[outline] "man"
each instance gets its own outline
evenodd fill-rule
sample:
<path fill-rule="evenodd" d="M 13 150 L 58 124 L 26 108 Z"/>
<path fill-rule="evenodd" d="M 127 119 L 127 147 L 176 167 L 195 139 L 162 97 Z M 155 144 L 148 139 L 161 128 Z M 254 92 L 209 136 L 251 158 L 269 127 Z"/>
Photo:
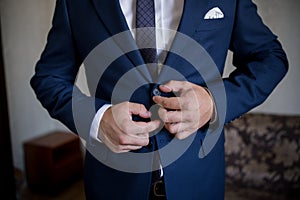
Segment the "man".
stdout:
<path fill-rule="evenodd" d="M 213 144 L 205 146 L 205 139 L 213 134 L 208 133 L 211 127 L 220 127 L 247 112 L 264 101 L 284 76 L 288 66 L 286 55 L 276 37 L 263 23 L 257 13 L 256 6 L 249 0 L 211 1 L 185 0 L 154 1 L 148 0 L 57 0 L 53 23 L 44 52 L 36 66 L 36 71 L 31 81 L 32 86 L 42 104 L 49 112 L 52 117 L 59 120 L 74 132 L 86 139 L 88 148 L 86 153 L 85 168 L 85 189 L 87 199 L 224 199 L 224 181 L 225 173 L 224 150 L 224 134 L 222 130 Z M 92 97 L 85 96 L 74 85 L 79 68 L 85 61 L 87 79 Z M 237 69 L 221 81 L 223 89 L 214 89 L 214 84 L 222 74 L 228 49 L 233 52 L 233 63 Z M 154 44 L 140 44 L 138 28 L 149 27 L 156 26 Z M 140 15 L 152 10 L 155 18 Z M 153 25 L 138 21 L 142 18 L 151 20 Z M 219 91 L 225 91 L 226 95 L 219 98 Z M 148 4 L 140 12 L 141 2 Z M 152 60 L 147 58 L 153 53 L 153 48 L 155 53 Z M 173 76 L 172 70 L 183 76 Z M 153 68 L 155 75 L 147 76 Z M 140 161 L 135 160 L 138 155 L 142 155 Z M 152 34 L 150 29 L 144 34 Z M 201 52 L 200 45 L 206 53 Z M 198 61 L 194 66 L 193 60 Z"/>

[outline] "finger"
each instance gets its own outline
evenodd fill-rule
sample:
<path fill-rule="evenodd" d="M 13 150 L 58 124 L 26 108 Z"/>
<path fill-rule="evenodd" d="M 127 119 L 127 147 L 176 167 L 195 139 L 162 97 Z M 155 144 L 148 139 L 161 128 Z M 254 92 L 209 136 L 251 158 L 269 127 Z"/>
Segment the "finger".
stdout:
<path fill-rule="evenodd" d="M 193 134 L 193 132 L 187 131 L 182 131 L 184 132 L 180 132 L 175 135 L 176 138 L 180 140 L 186 139 L 188 137 L 192 134 Z"/>
<path fill-rule="evenodd" d="M 160 85 L 159 88 L 162 92 L 168 93 L 173 91 L 172 88 L 171 88 L 166 85 Z"/>
<path fill-rule="evenodd" d="M 140 135 L 128 134 L 123 131 L 119 129 L 110 133 L 104 134 L 103 133 L 101 139 L 103 139 L 104 143 L 108 143 L 104 141 L 108 141 L 109 144 L 107 145 L 114 146 L 126 145 L 139 146 L 144 146 L 148 145 L 149 141 L 149 137 L 148 134 Z"/>
<path fill-rule="evenodd" d="M 189 128 L 188 125 L 188 123 L 180 122 L 178 123 L 167 123 L 165 124 L 165 128 L 172 134 L 178 134 L 176 133 L 182 132 L 187 129 Z"/>
<path fill-rule="evenodd" d="M 158 110 L 158 114 L 161 120 L 165 123 L 178 123 L 183 121 L 182 111 L 168 111 L 165 109 L 163 108 L 161 108 Z"/>
<path fill-rule="evenodd" d="M 105 135 L 103 135 L 102 140 L 102 141 L 112 152 L 117 153 L 123 153 L 128 151 L 123 150 L 121 147 L 121 145 L 115 144 L 112 139 L 111 141 L 110 138 L 109 138 Z"/>
<path fill-rule="evenodd" d="M 143 146 L 147 146 L 149 142 L 147 139 L 145 142 L 141 141 L 137 142 L 137 145 L 131 144 L 115 144 L 110 141 L 108 142 L 112 145 L 110 145 L 112 151 L 117 153 L 121 153 L 128 152 L 128 151 L 141 149 Z M 138 145 L 138 144 L 142 144 L 143 145 Z M 130 141 L 130 140 L 131 139 L 127 140 Z"/>
<path fill-rule="evenodd" d="M 191 84 L 189 84 L 189 83 L 185 81 L 180 81 L 172 80 L 160 86 L 160 88 L 163 92 L 165 89 L 167 93 L 167 90 L 170 90 L 174 92 L 180 92 L 188 88 L 191 88 Z"/>
<path fill-rule="evenodd" d="M 124 145 L 120 147 L 122 150 L 122 151 L 127 152 L 129 151 L 141 149 L 143 146 L 139 146 L 129 145 Z"/>
<path fill-rule="evenodd" d="M 143 118 L 150 118 L 151 116 L 151 114 L 146 108 L 143 104 L 133 103 L 129 103 L 129 113 L 133 115 L 138 115 Z"/>
<path fill-rule="evenodd" d="M 132 150 L 137 150 L 142 148 L 143 146 L 127 145 L 115 145 L 109 141 L 108 140 L 106 144 L 110 150 L 115 153 L 123 153 L 128 152 Z"/>
<path fill-rule="evenodd" d="M 179 110 L 181 109 L 181 105 L 179 99 L 180 101 L 180 97 L 168 97 L 170 98 L 158 96 L 154 96 L 153 99 L 154 102 L 163 107 L 167 109 L 175 110 Z"/>
<path fill-rule="evenodd" d="M 169 130 L 170 133 L 174 134 L 177 139 L 181 140 L 185 139 L 195 132 L 192 128 L 191 130 L 188 123 L 169 123 L 165 125 L 166 129 Z"/>
<path fill-rule="evenodd" d="M 117 142 L 118 142 L 118 145 L 122 145 L 139 146 L 147 146 L 149 143 L 149 137 L 140 137 L 137 135 L 121 134 L 123 135 L 120 135 Z"/>
<path fill-rule="evenodd" d="M 145 133 L 149 133 L 157 129 L 158 127 L 159 129 L 160 124 L 160 120 L 152 120 L 154 121 L 146 122 L 146 125 L 142 133 L 145 132 Z M 138 123 L 140 122 L 136 122 L 134 123 Z"/>
<path fill-rule="evenodd" d="M 147 137 L 147 138 L 149 137 L 149 133 L 157 129 L 160 125 L 160 121 L 158 120 L 153 120 L 155 121 L 145 122 L 135 122 L 133 120 L 129 128 L 130 128 L 130 130 L 125 132 L 128 134 L 129 134 L 137 136 Z"/>

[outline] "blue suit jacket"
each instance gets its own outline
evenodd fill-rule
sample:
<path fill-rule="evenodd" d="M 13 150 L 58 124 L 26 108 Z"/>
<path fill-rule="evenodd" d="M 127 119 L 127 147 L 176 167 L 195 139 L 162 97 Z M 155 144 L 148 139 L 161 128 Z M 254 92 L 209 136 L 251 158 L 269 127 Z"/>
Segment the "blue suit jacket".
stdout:
<path fill-rule="evenodd" d="M 88 97 L 81 93 L 74 85 L 79 68 L 90 53 L 97 45 L 116 34 L 128 30 L 125 19 L 120 8 L 118 0 L 57 0 L 53 21 L 53 25 L 49 33 L 46 46 L 36 66 L 36 71 L 31 80 L 31 84 L 39 100 L 48 111 L 52 117 L 62 122 L 71 130 L 86 139 L 89 146 L 89 128 L 95 113 L 104 104 L 112 102 L 112 92 L 119 79 L 127 72 L 144 63 L 138 51 L 129 52 L 119 57 L 109 64 L 100 80 L 90 68 L 86 70 L 87 78 L 91 91 L 92 97 Z M 288 64 L 285 54 L 275 35 L 264 25 L 257 13 L 256 6 L 249 0 L 231 0 L 227 1 L 213 0 L 186 0 L 182 18 L 178 31 L 192 38 L 206 50 L 213 60 L 220 74 L 223 73 L 224 63 L 229 49 L 233 52 L 233 63 L 237 68 L 229 77 L 223 79 L 226 93 L 226 106 L 225 121 L 220 127 L 240 116 L 265 100 L 286 73 Z M 224 199 L 224 191 L 225 163 L 224 158 L 224 136 L 223 132 L 211 152 L 204 159 L 199 159 L 198 154 L 207 129 L 204 127 L 193 135 L 193 140 L 182 156 L 164 168 L 166 191 L 168 199 Z M 87 150 L 85 165 L 85 178 L 86 194 L 88 199 L 147 199 L 151 180 L 151 173 L 128 173 L 116 170 L 99 161 Z M 196 70 L 185 59 L 170 53 L 166 60 L 166 64 L 180 73 L 190 82 L 205 86 L 205 82 Z M 129 100 L 142 103 L 149 108 L 152 104 L 151 99 L 152 84 L 137 88 Z M 174 140 L 164 128 L 160 133 L 156 135 L 156 139 L 152 138 L 150 144 L 138 152 L 152 152 L 155 145 L 162 147 Z M 204 20 L 205 14 L 214 7 L 219 7 L 226 17 L 220 19 Z M 113 160 L 115 156 L 103 145 L 98 152 L 107 159 Z M 84 122 L 76 121 L 73 107 L 75 102 L 82 109 L 79 113 Z M 99 60 L 109 58 L 110 50 L 99 55 Z M 117 42 L 111 45 L 122 50 Z M 128 36 L 127 41 L 134 43 L 133 39 Z M 168 154 L 162 155 L 162 159 L 167 158 Z M 121 97 L 114 102 L 125 100 Z M 183 50 L 190 47 L 182 45 Z M 128 82 L 135 83 L 133 79 Z"/>

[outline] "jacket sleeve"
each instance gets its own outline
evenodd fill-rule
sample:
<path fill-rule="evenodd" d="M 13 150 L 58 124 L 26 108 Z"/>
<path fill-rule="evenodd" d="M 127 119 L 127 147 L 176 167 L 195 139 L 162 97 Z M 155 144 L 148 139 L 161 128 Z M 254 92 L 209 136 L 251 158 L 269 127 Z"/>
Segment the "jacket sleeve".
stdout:
<path fill-rule="evenodd" d="M 105 101 L 86 96 L 75 86 L 75 82 L 80 65 L 82 61 L 79 57 L 76 50 L 68 17 L 67 4 L 65 0 L 57 0 L 51 28 L 47 38 L 47 43 L 43 52 L 35 67 L 35 72 L 30 81 L 31 86 L 42 105 L 49 113 L 51 117 L 58 120 L 68 127 L 72 131 L 78 134 L 86 140 L 88 137 L 90 126 L 97 109 L 106 103 Z"/>
<path fill-rule="evenodd" d="M 257 6 L 250 0 L 237 0 L 235 21 L 230 45 L 230 49 L 233 53 L 233 64 L 236 68 L 224 81 L 225 88 L 227 99 L 227 110 L 225 119 L 225 123 L 227 123 L 247 112 L 264 101 L 283 78 L 287 72 L 288 67 L 288 63 L 286 55 L 280 43 L 277 38 L 263 22 L 257 13 Z"/>

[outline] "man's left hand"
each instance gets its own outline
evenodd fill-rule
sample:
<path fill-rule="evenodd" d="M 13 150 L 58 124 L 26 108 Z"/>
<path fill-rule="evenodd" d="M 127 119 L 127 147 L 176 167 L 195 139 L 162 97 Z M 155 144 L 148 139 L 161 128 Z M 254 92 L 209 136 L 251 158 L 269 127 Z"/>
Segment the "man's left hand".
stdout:
<path fill-rule="evenodd" d="M 165 123 L 165 127 L 170 133 L 175 135 L 175 137 L 181 140 L 186 138 L 197 131 L 200 128 L 206 124 L 211 118 L 213 113 L 213 109 L 214 103 L 212 98 L 208 91 L 204 88 L 195 84 L 189 82 L 183 81 L 170 81 L 164 85 L 160 85 L 160 90 L 165 93 L 172 92 L 178 95 L 175 97 L 169 97 L 154 96 L 153 99 L 154 102 L 161 106 L 158 112 L 160 119 Z"/>

